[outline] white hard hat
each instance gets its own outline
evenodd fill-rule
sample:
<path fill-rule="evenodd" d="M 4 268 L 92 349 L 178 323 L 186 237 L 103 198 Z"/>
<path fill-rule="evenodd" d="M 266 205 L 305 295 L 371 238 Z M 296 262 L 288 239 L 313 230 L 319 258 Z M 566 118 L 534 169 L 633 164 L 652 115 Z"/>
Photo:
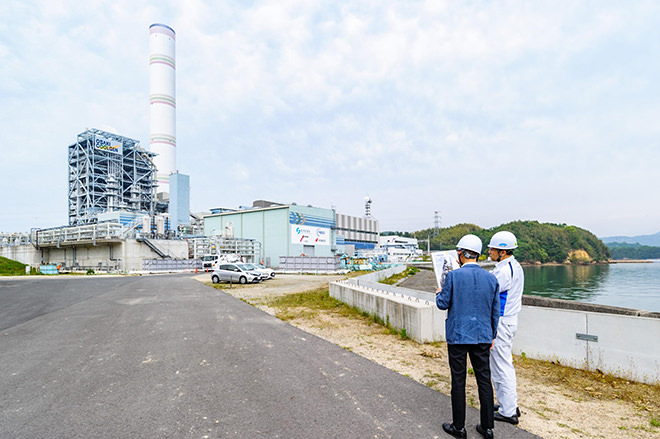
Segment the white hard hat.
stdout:
<path fill-rule="evenodd" d="M 472 251 L 476 253 L 481 254 L 482 246 L 482 242 L 478 236 L 472 234 L 468 234 L 461 238 L 456 246 L 457 249 L 463 249 Z"/>
<path fill-rule="evenodd" d="M 514 234 L 508 231 L 501 231 L 494 234 L 491 239 L 488 247 L 506 250 L 509 249 L 514 249 L 518 247 L 517 240 Z"/>

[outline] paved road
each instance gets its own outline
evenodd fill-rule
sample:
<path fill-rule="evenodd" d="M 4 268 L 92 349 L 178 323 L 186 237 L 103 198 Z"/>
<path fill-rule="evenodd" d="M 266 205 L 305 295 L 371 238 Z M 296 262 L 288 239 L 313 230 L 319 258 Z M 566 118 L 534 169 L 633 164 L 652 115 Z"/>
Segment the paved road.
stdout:
<path fill-rule="evenodd" d="M 0 437 L 5 438 L 270 438 L 446 438 L 440 424 L 451 417 L 449 398 L 416 382 L 285 323 L 222 292 L 203 285 L 187 276 L 153 276 L 149 277 L 16 279 L 0 279 Z M 537 437 L 512 426 L 497 424 L 495 437 L 520 439 Z M 478 420 L 477 410 L 468 410 L 469 437 L 478 437 L 473 429 Z"/>
<path fill-rule="evenodd" d="M 433 293 L 435 293 L 437 289 L 437 282 L 434 270 L 422 269 L 412 277 L 406 278 L 398 285 L 402 287 Z"/>

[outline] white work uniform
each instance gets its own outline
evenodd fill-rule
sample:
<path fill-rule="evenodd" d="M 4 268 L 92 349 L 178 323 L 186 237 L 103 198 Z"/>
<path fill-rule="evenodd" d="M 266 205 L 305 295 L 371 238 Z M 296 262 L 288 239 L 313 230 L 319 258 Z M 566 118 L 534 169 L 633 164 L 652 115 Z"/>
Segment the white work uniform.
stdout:
<path fill-rule="evenodd" d="M 512 355 L 512 343 L 517 330 L 518 320 L 518 314 L 521 309 L 524 281 L 524 274 L 522 268 L 514 256 L 510 256 L 498 262 L 492 272 L 497 278 L 499 283 L 501 312 L 497 330 L 497 334 L 490 357 L 491 376 L 500 408 L 499 413 L 505 417 L 515 416 L 518 405 L 517 401 L 516 378 Z"/>

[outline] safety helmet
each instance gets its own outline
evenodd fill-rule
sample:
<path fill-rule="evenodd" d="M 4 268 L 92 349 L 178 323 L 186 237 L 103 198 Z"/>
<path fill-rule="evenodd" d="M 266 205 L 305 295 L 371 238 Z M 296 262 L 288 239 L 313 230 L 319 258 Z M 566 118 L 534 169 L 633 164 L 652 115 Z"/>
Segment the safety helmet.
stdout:
<path fill-rule="evenodd" d="M 457 249 L 462 249 L 469 250 L 478 254 L 481 254 L 482 246 L 482 242 L 478 236 L 472 234 L 468 234 L 461 238 L 456 246 Z"/>
<path fill-rule="evenodd" d="M 508 231 L 501 231 L 494 234 L 491 239 L 487 247 L 506 250 L 510 249 L 514 249 L 518 247 L 517 240 L 514 234 Z"/>

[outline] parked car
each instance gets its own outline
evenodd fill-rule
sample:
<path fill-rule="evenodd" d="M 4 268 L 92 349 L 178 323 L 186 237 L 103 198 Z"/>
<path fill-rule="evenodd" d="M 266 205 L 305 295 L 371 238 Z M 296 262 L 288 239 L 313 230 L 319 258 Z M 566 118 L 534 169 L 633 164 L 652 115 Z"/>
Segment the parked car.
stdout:
<path fill-rule="evenodd" d="M 222 281 L 239 283 L 243 284 L 250 283 L 256 283 L 262 281 L 262 273 L 254 270 L 245 264 L 238 263 L 240 264 L 221 264 L 217 265 L 212 274 L 211 279 L 213 283 L 218 283 Z"/>
<path fill-rule="evenodd" d="M 262 273 L 265 275 L 265 279 L 271 279 L 275 277 L 275 271 L 272 269 L 268 268 L 261 264 L 247 264 L 245 265 L 250 265 L 253 269 Z"/>

